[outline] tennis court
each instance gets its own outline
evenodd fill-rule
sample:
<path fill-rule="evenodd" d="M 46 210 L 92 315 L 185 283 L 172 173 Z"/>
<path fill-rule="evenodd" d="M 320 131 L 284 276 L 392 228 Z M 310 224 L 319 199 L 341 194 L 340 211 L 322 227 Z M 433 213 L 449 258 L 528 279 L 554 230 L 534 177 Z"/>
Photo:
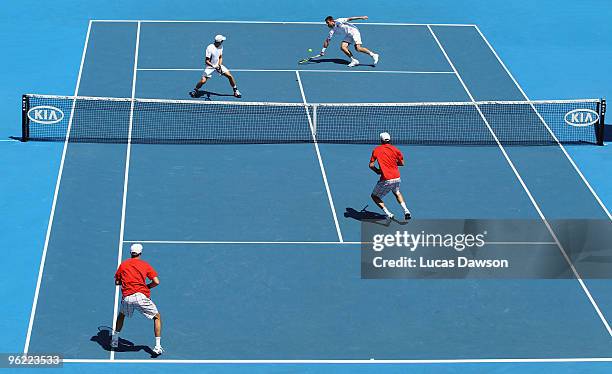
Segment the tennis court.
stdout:
<path fill-rule="evenodd" d="M 348 70 L 339 50 L 332 48 L 322 62 L 296 65 L 303 53 L 295 45 L 320 45 L 323 24 L 303 22 L 201 22 L 92 20 L 89 27 L 74 96 L 126 98 L 91 116 L 85 101 L 68 100 L 64 112 L 75 127 L 88 125 L 103 140 L 115 135 L 124 141 L 72 141 L 65 144 L 25 352 L 61 352 L 69 362 L 150 359 L 145 346 L 151 339 L 150 322 L 142 318 L 129 319 L 121 336 L 135 345 L 113 352 L 101 326 L 111 325 L 117 311 L 118 292 L 110 280 L 120 260 L 129 256 L 129 245 L 136 242 L 145 244 L 146 257 L 158 270 L 163 285 L 152 294 L 164 317 L 164 354 L 156 360 L 281 360 L 406 360 L 547 359 L 609 357 L 612 344 L 609 320 L 612 309 L 609 281 L 497 279 L 427 280 L 363 280 L 360 276 L 360 214 L 378 212 L 368 198 L 376 178 L 367 167 L 372 144 L 312 140 L 309 128 L 316 122 L 319 134 L 334 134 L 342 117 L 371 119 L 373 114 L 393 108 L 373 105 L 360 112 L 359 106 L 324 106 L 332 104 L 526 101 L 527 97 L 476 25 L 362 23 L 362 35 L 382 56 L 377 67 L 364 65 Z M 408 160 L 402 187 L 414 217 L 430 219 L 611 219 L 610 213 L 561 145 L 519 145 L 509 139 L 512 113 L 501 116 L 495 103 L 469 106 L 488 144 L 467 144 L 472 133 L 446 127 L 426 136 L 456 144 L 418 144 L 418 138 L 399 145 Z M 138 141 L 137 132 L 151 130 L 138 124 L 171 123 L 176 113 L 160 111 L 156 100 L 194 101 L 188 108 L 214 107 L 216 101 L 288 104 L 259 115 L 265 126 L 248 132 L 250 111 L 230 111 L 231 121 L 247 122 L 246 133 L 231 134 L 218 144 L 180 144 L 176 141 Z M 204 86 L 206 96 L 192 100 L 187 94 L 201 75 L 202 43 L 216 34 L 228 35 L 223 59 L 236 78 L 243 97 L 235 100 L 225 78 L 215 77 Z M 531 106 L 519 111 L 526 130 L 554 121 Z M 214 133 L 224 138 L 224 119 L 210 110 L 200 114 L 220 121 Z M 250 141 L 268 130 L 271 125 L 279 142 Z M 66 286 L 69 280 L 86 278 L 89 274 L 109 274 L 105 277 Z M 260 45 L 268 34 L 281 39 L 272 46 Z M 396 34 L 393 44 L 385 35 Z"/>

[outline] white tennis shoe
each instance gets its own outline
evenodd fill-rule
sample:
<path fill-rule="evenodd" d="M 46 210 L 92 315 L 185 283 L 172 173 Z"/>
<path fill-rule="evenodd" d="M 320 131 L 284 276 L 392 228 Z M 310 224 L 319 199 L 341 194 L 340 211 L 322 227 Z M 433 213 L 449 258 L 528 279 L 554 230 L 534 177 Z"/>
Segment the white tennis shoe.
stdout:
<path fill-rule="evenodd" d="M 372 56 L 374 65 L 376 65 L 378 63 L 379 59 L 379 54 L 373 54 Z"/>
<path fill-rule="evenodd" d="M 352 58 L 350 64 L 349 62 L 348 67 L 353 67 L 358 65 L 359 63 L 358 59 Z"/>
<path fill-rule="evenodd" d="M 160 346 L 156 346 L 153 348 L 153 352 L 157 355 L 161 355 L 164 351 L 162 347 Z"/>

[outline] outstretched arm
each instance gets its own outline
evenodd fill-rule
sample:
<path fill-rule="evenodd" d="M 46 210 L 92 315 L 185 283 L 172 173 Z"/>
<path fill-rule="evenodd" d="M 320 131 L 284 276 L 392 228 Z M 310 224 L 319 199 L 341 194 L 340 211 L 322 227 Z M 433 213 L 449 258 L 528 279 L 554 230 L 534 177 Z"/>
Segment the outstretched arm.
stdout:
<path fill-rule="evenodd" d="M 368 16 L 357 16 L 353 17 L 349 17 L 348 16 L 347 21 L 351 22 L 349 21 L 358 20 L 367 20 L 368 18 Z"/>
<path fill-rule="evenodd" d="M 334 29 L 331 29 L 326 39 L 324 40 L 322 49 L 321 50 L 320 54 L 322 57 L 325 53 L 325 51 L 329 45 L 334 33 Z"/>

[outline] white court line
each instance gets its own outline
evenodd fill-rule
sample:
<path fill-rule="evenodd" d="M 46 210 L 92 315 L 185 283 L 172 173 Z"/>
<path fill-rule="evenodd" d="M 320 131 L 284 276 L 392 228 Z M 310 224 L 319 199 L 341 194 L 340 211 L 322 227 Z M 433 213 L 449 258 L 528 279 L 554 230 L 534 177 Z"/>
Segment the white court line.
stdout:
<path fill-rule="evenodd" d="M 131 95 L 132 100 L 130 108 L 128 134 L 124 175 L 124 180 L 122 204 L 120 229 L 117 260 L 117 268 L 121 264 L 124 234 L 126 210 L 130 164 L 131 148 L 131 140 L 133 125 L 134 101 L 136 88 L 137 70 L 139 50 L 140 34 L 141 23 L 137 23 L 134 64 Z M 112 324 L 113 331 L 115 331 L 118 310 L 120 286 L 116 285 L 115 289 L 113 317 Z M 110 360 L 115 360 L 115 350 L 110 350 Z"/>
<path fill-rule="evenodd" d="M 534 106 L 533 104 L 530 104 L 532 108 L 560 148 L 568 160 L 603 210 L 610 220 L 612 220 L 612 215 L 606 206 L 592 187 L 572 158 L 557 138 L 541 115 Z M 492 46 L 477 26 L 474 26 L 480 35 L 504 69 L 526 100 L 529 101 L 528 97 L 524 91 Z"/>
<path fill-rule="evenodd" d="M 13 139 L 0 139 L 0 142 L 20 142 L 19 140 Z"/>
<path fill-rule="evenodd" d="M 580 285 L 610 336 L 612 336 L 612 329 L 592 295 L 576 269 L 570 258 L 567 254 L 563 246 L 558 239 L 536 201 L 501 143 L 494 132 L 485 116 L 483 114 L 463 80 L 431 27 L 428 27 L 431 33 L 452 68 L 456 73 L 457 77 L 468 95 L 474 104 L 480 115 L 497 144 L 504 157 L 514 173 L 547 229 L 551 235 Z"/>
<path fill-rule="evenodd" d="M 476 364 L 499 363 L 581 363 L 604 362 L 612 362 L 612 357 L 586 357 L 584 358 L 496 358 L 474 359 L 470 358 L 464 359 L 360 359 L 332 359 L 276 360 L 272 359 L 268 360 L 227 360 L 171 359 L 141 359 L 127 360 L 123 359 L 114 361 L 103 359 L 64 359 L 62 363 L 85 363 L 116 364 Z"/>
<path fill-rule="evenodd" d="M 299 87 L 301 95 L 303 100 L 304 108 L 306 112 L 311 130 L 313 141 L 319 164 L 329 203 L 332 213 L 338 237 L 340 242 L 343 242 L 343 239 L 338 220 L 332 196 L 327 179 L 325 170 L 315 134 L 315 128 L 316 124 L 314 124 L 311 117 L 309 112 L 308 105 L 303 87 L 301 80 L 299 71 L 296 70 L 295 72 Z"/>
<path fill-rule="evenodd" d="M 125 240 L 124 243 L 158 244 L 231 244 L 239 244 L 272 245 L 360 245 L 365 243 L 355 241 L 351 242 L 345 241 L 339 242 L 341 241 L 197 241 L 175 240 Z"/>
<path fill-rule="evenodd" d="M 239 24 L 269 24 L 290 25 L 294 24 L 309 25 L 316 25 L 325 26 L 324 21 L 253 21 L 231 20 L 123 20 L 95 19 L 90 22 L 115 22 L 119 23 L 124 22 L 158 23 L 216 23 Z M 473 24 L 436 24 L 414 23 L 396 23 L 374 22 L 366 22 L 362 23 L 358 23 L 361 27 L 362 25 L 385 26 L 445 26 L 468 27 L 473 27 L 477 25 Z"/>
<path fill-rule="evenodd" d="M 299 70 L 291 69 L 233 69 L 232 67 L 231 71 L 236 72 L 289 72 L 293 73 L 297 71 L 301 73 L 367 73 L 390 74 L 455 74 L 451 71 L 413 71 L 391 70 L 341 70 L 319 69 L 297 69 Z M 203 68 L 139 68 L 138 71 L 194 71 L 201 72 Z"/>
<path fill-rule="evenodd" d="M 490 245 L 556 245 L 556 242 L 519 242 L 521 241 L 515 242 L 496 242 L 493 241 L 489 242 L 485 242 L 485 244 Z"/>
<path fill-rule="evenodd" d="M 158 244 L 177 244 L 194 245 L 203 244 L 226 245 L 238 244 L 243 245 L 353 245 L 372 244 L 371 242 L 345 241 L 340 242 L 334 241 L 209 241 L 165 240 L 124 240 L 124 243 Z M 485 245 L 556 245 L 556 242 L 540 242 L 516 241 L 512 242 L 506 241 L 486 241 Z"/>
<path fill-rule="evenodd" d="M 50 215 L 47 228 L 43 250 L 40 263 L 38 276 L 31 311 L 23 352 L 28 353 L 32 330 L 36 312 L 38 299 L 45 265 L 47 252 L 52 228 L 59 190 L 61 182 L 70 133 L 76 104 L 76 99 L 74 99 L 72 105 L 68 124 L 62 154 L 58 174 L 56 182 Z M 88 27 L 77 78 L 74 94 L 75 98 L 78 94 L 83 68 L 88 46 L 92 22 L 90 20 Z"/>

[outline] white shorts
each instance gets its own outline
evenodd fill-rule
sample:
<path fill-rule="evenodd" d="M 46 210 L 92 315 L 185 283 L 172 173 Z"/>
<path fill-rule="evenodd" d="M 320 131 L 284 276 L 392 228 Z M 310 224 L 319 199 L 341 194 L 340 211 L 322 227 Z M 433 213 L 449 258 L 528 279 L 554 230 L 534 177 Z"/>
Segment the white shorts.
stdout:
<path fill-rule="evenodd" d="M 144 294 L 140 293 L 134 293 L 136 294 L 129 295 L 122 299 L 121 304 L 121 313 L 128 317 L 132 316 L 135 310 L 137 310 L 147 318 L 152 319 L 158 314 L 158 310 L 156 306 L 151 299 L 147 298 Z"/>
<path fill-rule="evenodd" d="M 358 30 L 354 30 L 354 31 L 347 33 L 344 39 L 343 38 L 343 42 L 351 43 L 357 45 L 357 44 L 361 45 L 362 43 L 360 32 Z"/>
<path fill-rule="evenodd" d="M 378 197 L 382 198 L 390 192 L 394 192 L 395 193 L 399 192 L 400 188 L 401 178 L 395 178 L 397 179 L 383 180 L 379 180 L 373 189 L 372 194 Z"/>
<path fill-rule="evenodd" d="M 202 76 L 202 78 L 211 78 L 213 73 L 216 72 L 220 74 L 225 74 L 230 71 L 223 65 L 221 65 L 221 73 L 218 72 L 218 70 L 207 65 Z"/>

